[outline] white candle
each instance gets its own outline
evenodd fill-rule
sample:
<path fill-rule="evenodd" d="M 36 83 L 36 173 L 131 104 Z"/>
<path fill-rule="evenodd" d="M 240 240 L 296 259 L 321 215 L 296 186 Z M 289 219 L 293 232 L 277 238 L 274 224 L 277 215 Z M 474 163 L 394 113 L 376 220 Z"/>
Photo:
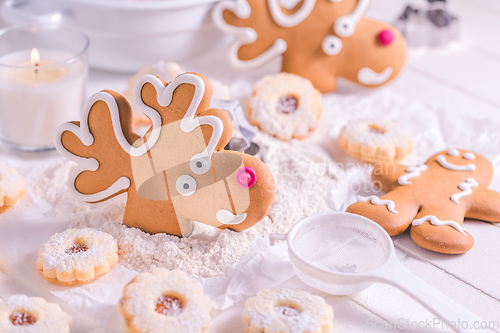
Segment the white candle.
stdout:
<path fill-rule="evenodd" d="M 32 50 L 18 51 L 0 57 L 0 138 L 8 144 L 29 150 L 46 149 L 53 147 L 54 134 L 56 129 L 60 124 L 79 118 L 80 109 L 84 103 L 87 72 L 87 66 L 81 58 L 74 58 L 72 54 L 65 51 L 50 49 L 39 49 L 39 59 L 32 59 Z M 73 61 L 66 61 L 73 58 Z"/>

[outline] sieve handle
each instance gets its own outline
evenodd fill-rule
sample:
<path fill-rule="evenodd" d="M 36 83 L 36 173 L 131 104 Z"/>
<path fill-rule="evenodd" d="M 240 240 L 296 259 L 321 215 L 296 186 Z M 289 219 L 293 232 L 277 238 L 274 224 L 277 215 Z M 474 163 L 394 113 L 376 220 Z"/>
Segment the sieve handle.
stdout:
<path fill-rule="evenodd" d="M 456 332 L 475 332 L 474 324 L 479 325 L 483 320 L 448 297 L 410 272 L 401 265 L 399 261 L 395 261 L 388 267 L 377 274 L 380 279 L 400 289 L 416 300 L 436 316 L 436 324 L 442 327 L 443 323 L 448 322 L 450 328 L 455 327 Z"/>

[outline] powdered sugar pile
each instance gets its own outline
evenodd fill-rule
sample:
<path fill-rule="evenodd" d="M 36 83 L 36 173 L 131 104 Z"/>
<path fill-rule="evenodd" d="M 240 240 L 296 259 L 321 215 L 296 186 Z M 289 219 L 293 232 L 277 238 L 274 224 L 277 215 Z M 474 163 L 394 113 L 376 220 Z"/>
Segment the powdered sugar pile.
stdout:
<path fill-rule="evenodd" d="M 212 277 L 223 274 L 226 268 L 236 263 L 238 259 L 247 254 L 258 237 L 265 237 L 272 233 L 283 233 L 288 231 L 292 225 L 301 219 L 312 214 L 328 210 L 327 200 L 329 188 L 341 178 L 342 172 L 323 149 L 316 145 L 302 141 L 295 140 L 284 142 L 260 132 L 254 140 L 261 146 L 263 159 L 275 177 L 276 187 L 276 194 L 268 217 L 253 227 L 241 232 L 223 231 L 195 222 L 195 230 L 192 236 L 183 238 L 162 234 L 151 235 L 135 228 L 128 228 L 121 223 L 123 216 L 126 196 L 122 195 L 103 203 L 94 205 L 79 202 L 70 195 L 66 184 L 68 175 L 76 164 L 62 158 L 57 158 L 30 172 L 29 181 L 33 186 L 31 192 L 48 206 L 47 213 L 68 222 L 68 227 L 75 228 L 91 227 L 112 234 L 119 246 L 120 263 L 131 269 L 139 271 L 147 271 L 156 267 L 164 267 L 170 269 L 180 269 L 192 276 Z"/>

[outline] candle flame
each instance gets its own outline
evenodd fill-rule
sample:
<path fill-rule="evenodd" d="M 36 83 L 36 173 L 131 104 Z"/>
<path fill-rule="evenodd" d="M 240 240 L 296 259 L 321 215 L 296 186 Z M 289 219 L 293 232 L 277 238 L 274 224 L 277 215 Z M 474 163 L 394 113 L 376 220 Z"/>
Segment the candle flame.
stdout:
<path fill-rule="evenodd" d="M 33 48 L 31 52 L 31 65 L 34 66 L 38 66 L 40 62 L 40 55 L 37 49 L 35 48 Z"/>

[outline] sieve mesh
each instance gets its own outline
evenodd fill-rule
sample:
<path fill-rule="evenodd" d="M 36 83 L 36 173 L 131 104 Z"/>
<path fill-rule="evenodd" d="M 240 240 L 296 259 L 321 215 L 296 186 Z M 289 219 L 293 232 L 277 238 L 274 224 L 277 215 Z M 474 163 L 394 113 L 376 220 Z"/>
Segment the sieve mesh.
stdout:
<path fill-rule="evenodd" d="M 339 226 L 331 223 L 316 226 L 316 228 L 302 233 L 300 231 L 292 242 L 292 246 L 297 254 L 304 260 L 315 266 L 328 270 L 334 273 L 363 273 L 377 268 L 383 264 L 387 259 L 388 252 L 382 243 L 365 231 L 345 226 Z"/>

